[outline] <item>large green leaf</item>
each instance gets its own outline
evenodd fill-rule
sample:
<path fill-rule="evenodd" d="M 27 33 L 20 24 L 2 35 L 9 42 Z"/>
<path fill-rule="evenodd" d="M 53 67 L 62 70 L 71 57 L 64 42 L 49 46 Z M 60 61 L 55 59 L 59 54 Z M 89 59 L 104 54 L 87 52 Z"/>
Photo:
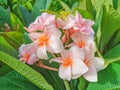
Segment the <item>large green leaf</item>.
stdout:
<path fill-rule="evenodd" d="M 13 46 L 17 51 L 19 47 L 23 42 L 23 33 L 17 32 L 5 32 L 1 34 L 11 46 Z"/>
<path fill-rule="evenodd" d="M 30 15 L 32 15 L 34 19 L 41 14 L 41 10 L 44 10 L 49 9 L 50 3 L 51 5 L 52 0 L 36 0 L 35 4 L 34 5 L 32 10 L 32 14 Z"/>
<path fill-rule="evenodd" d="M 79 9 L 77 9 L 83 17 L 84 18 L 94 20 L 93 16 L 87 11 L 77 8 Z"/>
<path fill-rule="evenodd" d="M 59 90 L 65 90 L 65 88 L 62 78 L 61 80 L 58 74 L 58 72 L 54 71 L 52 71 L 38 67 L 34 66 L 32 67 L 36 69 L 34 70 L 36 70 L 41 73 L 48 82 L 53 86 L 54 90 L 57 90 L 59 87 Z M 47 61 L 43 60 L 44 64 L 48 66 L 58 68 L 58 64 L 57 63 L 53 63 L 51 64 Z M 50 57 L 48 58 L 52 58 L 51 57 L 49 54 Z"/>
<path fill-rule="evenodd" d="M 24 32 L 25 31 L 24 28 L 23 24 L 20 20 L 15 14 L 12 13 L 10 14 L 11 18 L 12 26 L 14 31 Z"/>
<path fill-rule="evenodd" d="M 53 90 L 52 86 L 49 85 L 40 73 L 39 73 L 33 69 L 31 68 L 27 65 L 23 63 L 11 56 L 1 51 L 0 52 L 0 60 L 15 70 L 25 77 L 33 83 L 40 88 L 44 90 Z"/>
<path fill-rule="evenodd" d="M 12 71 L 12 68 L 11 68 L 0 61 L 0 76 L 3 76 L 7 74 L 8 72 Z"/>
<path fill-rule="evenodd" d="M 29 44 L 32 43 L 32 40 L 29 38 L 28 33 L 25 32 L 24 35 L 24 42 L 25 44 Z"/>
<path fill-rule="evenodd" d="M 104 56 L 104 57 L 106 61 L 106 65 L 107 65 L 113 62 L 118 61 L 120 60 L 120 44 L 119 44 L 107 52 Z"/>
<path fill-rule="evenodd" d="M 108 44 L 108 49 L 110 49 L 114 47 L 115 45 L 119 44 L 120 40 L 120 29 L 118 29 L 113 35 Z"/>
<path fill-rule="evenodd" d="M 105 51 L 104 51 L 107 46 L 108 43 L 112 36 L 120 27 L 120 14 L 115 10 L 114 10 L 111 6 L 107 12 L 106 12 L 104 8 L 103 15 L 103 16 L 101 24 L 101 35 L 100 50 L 103 54 Z"/>
<path fill-rule="evenodd" d="M 18 51 L 11 46 L 1 35 L 0 37 L 0 51 L 2 51 L 16 58 L 18 58 Z"/>
<path fill-rule="evenodd" d="M 112 0 L 91 0 L 93 4 L 94 8 L 95 6 L 96 12 L 104 5 L 107 7 L 108 10 L 109 6 L 109 5 L 113 6 L 113 4 Z"/>
<path fill-rule="evenodd" d="M 120 90 L 120 74 L 119 76 L 120 72 L 120 69 L 119 71 L 120 65 L 120 63 L 111 63 L 113 64 L 109 65 L 109 67 L 104 70 L 99 72 L 98 75 L 98 82 L 93 82 L 89 83 L 87 90 Z"/>
<path fill-rule="evenodd" d="M 0 24 L 0 28 L 3 27 L 3 24 L 6 23 L 12 28 L 11 21 L 10 20 L 10 16 L 8 12 L 2 7 L 0 5 L 0 21 L 2 24 L 1 26 Z"/>
<path fill-rule="evenodd" d="M 71 12 L 71 10 L 67 4 L 62 1 L 59 0 L 60 4 L 61 4 L 65 11 L 70 12 Z"/>
<path fill-rule="evenodd" d="M 13 71 L 9 73 L 3 77 L 0 77 L 0 90 L 41 90 L 39 88 L 34 85 L 24 77 L 16 72 L 17 71 Z"/>
<path fill-rule="evenodd" d="M 19 14 L 25 26 L 28 27 L 31 22 L 33 21 L 33 18 L 30 13 L 27 9 L 20 5 L 18 6 L 19 8 Z"/>

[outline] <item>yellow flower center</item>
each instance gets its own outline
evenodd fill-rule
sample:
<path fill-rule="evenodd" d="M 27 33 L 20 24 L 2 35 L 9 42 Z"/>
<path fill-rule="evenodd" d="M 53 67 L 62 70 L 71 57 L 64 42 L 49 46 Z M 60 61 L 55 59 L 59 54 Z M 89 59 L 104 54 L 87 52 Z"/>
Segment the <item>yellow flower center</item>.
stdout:
<path fill-rule="evenodd" d="M 26 62 L 29 60 L 30 56 L 29 54 L 25 54 L 24 57 Z"/>
<path fill-rule="evenodd" d="M 90 67 L 90 63 L 88 59 L 86 58 L 84 58 L 84 63 L 89 67 Z"/>
<path fill-rule="evenodd" d="M 85 42 L 81 40 L 81 42 L 80 40 L 77 44 L 80 48 L 84 48 L 85 46 Z"/>
<path fill-rule="evenodd" d="M 71 58 L 70 57 L 66 57 L 65 60 L 65 62 L 63 64 L 64 67 L 66 67 L 70 65 L 71 67 L 73 63 L 73 62 Z"/>
<path fill-rule="evenodd" d="M 65 11 L 61 11 L 60 14 L 60 18 L 63 20 L 67 19 L 66 18 L 69 14 L 69 13 Z"/>
<path fill-rule="evenodd" d="M 49 43 L 49 36 L 47 34 L 43 34 L 39 39 L 39 46 L 44 46 L 45 43 L 46 47 Z"/>

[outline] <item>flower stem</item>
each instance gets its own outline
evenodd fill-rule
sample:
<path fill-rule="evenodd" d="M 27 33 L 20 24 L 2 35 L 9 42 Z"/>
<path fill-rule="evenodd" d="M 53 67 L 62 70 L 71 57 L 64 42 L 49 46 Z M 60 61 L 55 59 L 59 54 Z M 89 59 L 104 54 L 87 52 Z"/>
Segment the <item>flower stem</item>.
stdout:
<path fill-rule="evenodd" d="M 58 71 L 58 69 L 56 68 L 47 66 L 43 64 L 41 60 L 37 63 L 36 64 L 36 65 L 42 68 L 54 71 Z"/>
<path fill-rule="evenodd" d="M 64 84 L 66 88 L 66 90 L 70 90 L 70 88 L 69 84 L 67 80 L 63 80 Z"/>

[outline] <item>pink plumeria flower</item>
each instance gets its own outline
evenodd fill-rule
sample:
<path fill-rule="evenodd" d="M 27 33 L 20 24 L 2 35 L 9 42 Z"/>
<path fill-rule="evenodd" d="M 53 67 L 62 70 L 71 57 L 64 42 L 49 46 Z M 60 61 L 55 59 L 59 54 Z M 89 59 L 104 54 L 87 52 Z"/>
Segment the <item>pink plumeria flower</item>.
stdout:
<path fill-rule="evenodd" d="M 80 48 L 88 49 L 90 45 L 90 44 L 94 44 L 94 39 L 93 35 L 87 35 L 81 34 L 79 31 L 78 33 L 74 33 L 71 37 L 74 42 L 67 46 L 72 46 L 76 45 Z"/>
<path fill-rule="evenodd" d="M 80 33 L 89 35 L 90 34 L 94 34 L 94 32 L 92 28 L 90 27 L 95 23 L 91 20 L 87 19 L 83 19 L 81 15 L 80 15 L 78 11 L 76 13 L 76 19 L 73 27 L 75 31 L 79 31 Z"/>
<path fill-rule="evenodd" d="M 91 48 L 87 50 L 86 48 L 85 55 L 84 62 L 88 67 L 89 68 L 87 72 L 84 74 L 83 73 L 83 77 L 87 80 L 91 82 L 96 82 L 97 80 L 97 71 L 104 69 L 104 60 L 102 58 L 98 57 L 96 57 L 94 56 L 95 50 L 94 48 L 96 47 L 92 46 L 92 43 L 89 48 Z"/>
<path fill-rule="evenodd" d="M 31 65 L 38 61 L 39 59 L 37 56 L 36 51 L 36 47 L 32 44 L 27 44 L 29 45 L 22 44 L 19 49 L 20 56 L 19 54 L 20 58 L 20 60 L 23 62 Z"/>
<path fill-rule="evenodd" d="M 64 48 L 63 49 L 63 45 L 60 39 L 61 35 L 61 32 L 56 28 L 52 28 L 54 27 L 50 26 L 46 28 L 43 33 L 39 33 L 35 32 L 37 33 L 33 32 L 35 33 L 30 33 L 29 36 L 31 39 L 32 41 L 33 39 L 34 43 L 37 47 L 37 56 L 41 59 L 48 59 L 47 52 L 47 51 L 51 53 L 58 53 L 62 52 Z"/>
<path fill-rule="evenodd" d="M 58 27 L 69 31 L 71 35 L 75 32 L 80 32 L 80 33 L 89 35 L 90 34 L 94 34 L 94 32 L 92 28 L 90 27 L 95 23 L 91 20 L 82 18 L 82 16 L 78 13 L 80 12 L 76 11 L 76 16 L 71 15 L 67 16 L 65 21 L 61 20 L 60 17 L 57 21 L 58 23 Z"/>
<path fill-rule="evenodd" d="M 67 80 L 71 81 L 69 80 L 74 79 L 75 79 L 79 77 L 88 71 L 88 68 L 83 61 L 84 57 L 84 53 L 83 49 L 80 49 L 80 48 L 75 46 L 73 47 L 72 47 L 68 50 L 64 50 L 64 51 L 60 53 L 61 57 L 55 58 L 49 61 L 51 62 L 55 61 L 62 64 L 60 65 L 59 69 L 59 74 L 60 78 Z"/>
<path fill-rule="evenodd" d="M 42 13 L 40 17 L 39 15 L 34 22 L 30 24 L 31 25 L 27 28 L 24 28 L 29 32 L 34 32 L 38 30 L 43 31 L 46 27 L 46 26 L 50 25 L 54 25 L 56 28 L 55 23 L 55 15 L 50 14 L 46 13 Z"/>

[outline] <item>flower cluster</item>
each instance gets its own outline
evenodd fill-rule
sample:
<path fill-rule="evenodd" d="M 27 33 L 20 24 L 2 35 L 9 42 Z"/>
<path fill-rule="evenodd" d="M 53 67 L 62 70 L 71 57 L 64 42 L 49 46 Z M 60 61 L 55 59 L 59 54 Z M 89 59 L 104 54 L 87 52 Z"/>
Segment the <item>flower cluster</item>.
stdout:
<path fill-rule="evenodd" d="M 94 37 L 94 32 L 92 28 L 91 27 L 94 23 L 94 22 L 88 19 L 84 19 L 79 13 L 77 10 L 76 15 L 74 15 L 70 14 L 63 19 L 64 18 L 56 18 L 56 16 L 51 14 L 46 13 L 42 13 L 40 17 L 39 15 L 34 22 L 30 24 L 31 25 L 27 28 L 26 29 L 29 34 L 29 38 L 33 41 L 31 44 L 26 44 L 28 45 L 23 44 L 19 49 L 20 55 L 20 60 L 30 65 L 35 63 L 42 59 L 43 60 L 47 60 L 49 59 L 47 53 L 48 52 L 52 54 L 58 54 L 53 59 L 49 60 L 50 64 L 51 62 L 55 62 L 60 63 L 59 70 L 59 74 L 60 78 L 68 80 L 75 79 L 81 76 L 82 76 L 87 80 L 93 82 L 97 81 L 97 71 L 103 69 L 104 61 L 103 59 L 99 57 L 95 57 L 96 47 L 95 48 Z"/>

